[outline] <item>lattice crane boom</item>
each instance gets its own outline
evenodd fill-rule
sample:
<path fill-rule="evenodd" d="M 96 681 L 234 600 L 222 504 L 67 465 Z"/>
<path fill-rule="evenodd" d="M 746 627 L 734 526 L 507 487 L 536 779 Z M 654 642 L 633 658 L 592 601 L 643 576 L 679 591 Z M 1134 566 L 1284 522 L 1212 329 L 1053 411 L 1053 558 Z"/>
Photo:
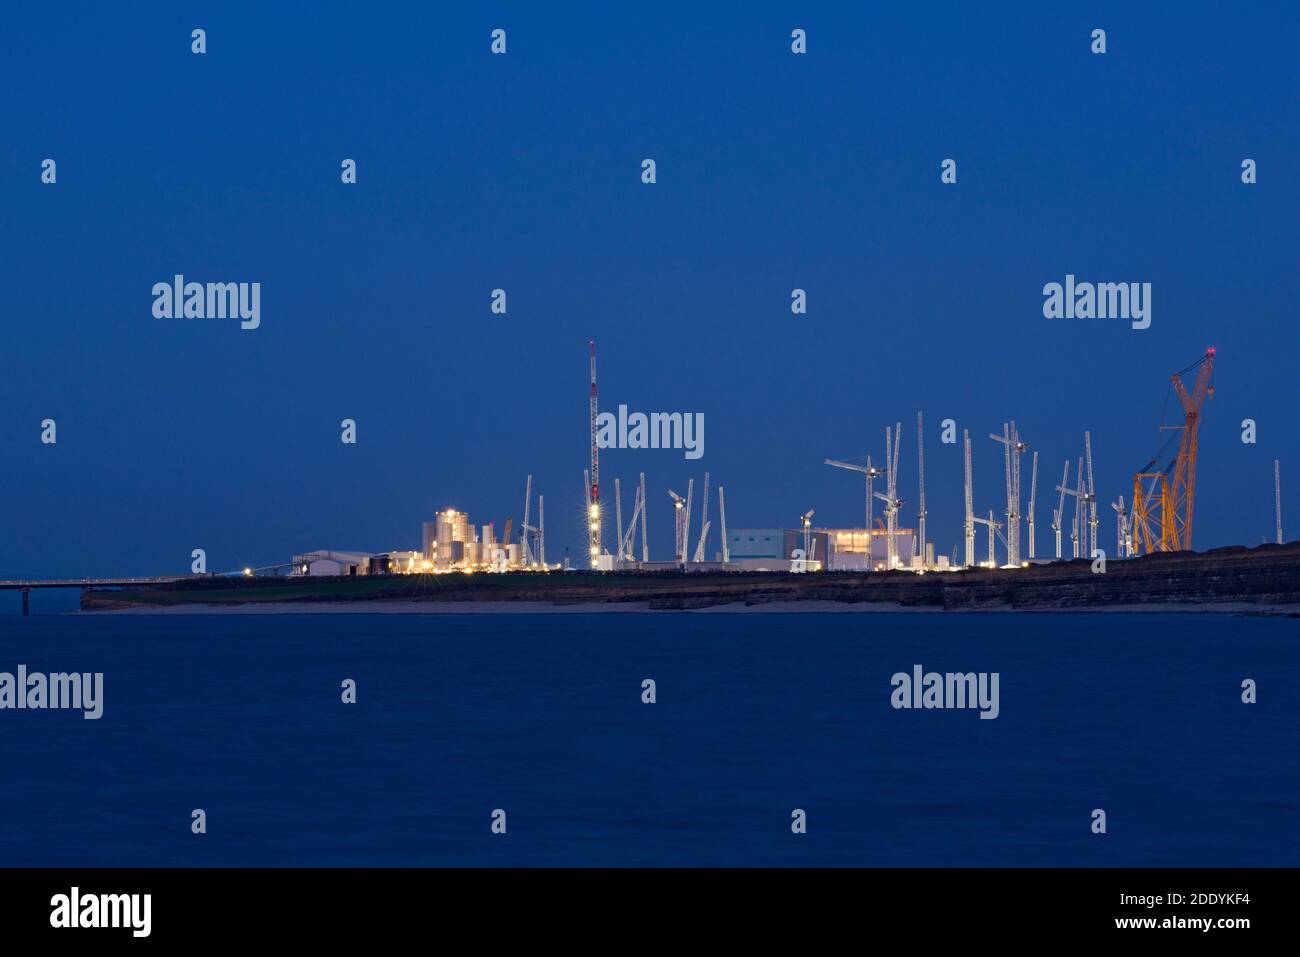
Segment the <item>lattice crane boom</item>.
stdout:
<path fill-rule="evenodd" d="M 1212 384 L 1215 350 L 1210 348 L 1199 360 L 1170 377 L 1170 390 L 1178 398 L 1183 417 L 1182 425 L 1160 425 L 1162 431 L 1180 432 L 1177 453 L 1172 461 L 1161 466 L 1162 452 L 1135 474 L 1132 513 L 1132 553 L 1191 550 L 1199 433 L 1202 406 L 1214 393 Z M 1191 390 L 1184 384 L 1183 377 L 1194 370 L 1197 376 Z"/>

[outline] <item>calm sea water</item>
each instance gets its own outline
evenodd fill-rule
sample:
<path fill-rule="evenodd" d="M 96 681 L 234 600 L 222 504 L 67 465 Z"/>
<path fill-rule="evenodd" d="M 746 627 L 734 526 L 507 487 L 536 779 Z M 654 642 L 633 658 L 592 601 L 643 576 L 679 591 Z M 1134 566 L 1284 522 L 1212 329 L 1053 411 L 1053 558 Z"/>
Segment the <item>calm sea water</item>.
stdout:
<path fill-rule="evenodd" d="M 0 711 L 0 865 L 1300 865 L 1300 621 L 1214 616 L 627 614 L 507 616 L 44 616 L 0 618 L 0 671 L 104 671 L 105 715 L 88 722 L 77 712 Z M 1000 718 L 981 721 L 975 711 L 902 711 L 890 707 L 890 676 L 920 663 L 928 670 L 1000 672 Z M 1240 684 L 1247 676 L 1258 681 L 1259 703 L 1241 704 Z M 1092 809 L 1107 811 L 1108 834 L 1090 833 Z M 190 833 L 193 808 L 207 811 L 208 834 Z M 507 835 L 490 834 L 490 813 L 507 811 Z M 359 684 L 355 706 L 339 701 L 345 677 Z M 790 833 L 794 808 L 807 811 L 808 834 Z M 641 681 L 657 681 L 657 704 L 641 703 Z"/>

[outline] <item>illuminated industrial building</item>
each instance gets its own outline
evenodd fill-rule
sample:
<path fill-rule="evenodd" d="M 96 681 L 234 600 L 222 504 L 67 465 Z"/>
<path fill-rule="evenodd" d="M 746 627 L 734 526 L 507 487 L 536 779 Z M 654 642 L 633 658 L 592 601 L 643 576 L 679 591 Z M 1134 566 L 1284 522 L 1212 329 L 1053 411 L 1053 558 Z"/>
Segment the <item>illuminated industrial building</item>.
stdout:
<path fill-rule="evenodd" d="M 881 571 L 888 567 L 888 533 L 886 529 L 840 528 L 812 528 L 808 534 L 810 570 L 851 571 Z M 803 529 L 758 528 L 752 529 L 741 528 L 731 531 L 728 537 L 729 563 L 742 570 L 789 570 L 791 561 L 796 559 L 796 550 L 805 550 Z M 894 535 L 896 554 L 903 556 L 896 568 L 912 568 L 916 531 L 910 528 L 895 528 Z M 927 550 L 927 568 L 948 567 L 947 556 L 940 556 L 936 565 L 931 546 Z"/>
<path fill-rule="evenodd" d="M 426 574 L 454 572 L 545 570 L 539 536 L 525 557 L 522 542 L 498 542 L 493 524 L 489 523 L 478 529 L 470 522 L 468 513 L 453 508 L 435 514 L 435 521 L 422 523 L 421 549 L 417 550 L 398 550 L 372 554 L 363 552 L 320 550 L 294 555 L 291 574 L 298 576 L 348 576 Z M 506 536 L 512 525 L 512 520 L 506 520 Z M 538 530 L 526 525 L 529 532 L 540 533 L 540 522 Z"/>

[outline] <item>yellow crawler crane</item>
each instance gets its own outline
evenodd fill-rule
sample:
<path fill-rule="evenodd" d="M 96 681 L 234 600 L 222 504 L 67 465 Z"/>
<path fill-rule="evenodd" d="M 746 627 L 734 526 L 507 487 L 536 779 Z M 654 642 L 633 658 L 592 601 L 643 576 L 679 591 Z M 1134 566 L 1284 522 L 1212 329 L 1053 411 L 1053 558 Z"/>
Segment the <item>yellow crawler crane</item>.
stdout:
<path fill-rule="evenodd" d="M 1188 550 L 1192 547 L 1193 513 L 1199 426 L 1202 404 L 1213 395 L 1212 379 L 1215 351 L 1212 347 L 1196 362 L 1171 376 L 1170 391 L 1177 396 L 1183 411 L 1182 425 L 1165 425 L 1162 418 L 1161 430 L 1179 434 L 1177 455 L 1161 467 L 1173 437 L 1168 438 L 1156 457 L 1134 475 L 1131 551 L 1133 555 Z M 1182 378 L 1195 371 L 1195 381 L 1190 394 Z"/>

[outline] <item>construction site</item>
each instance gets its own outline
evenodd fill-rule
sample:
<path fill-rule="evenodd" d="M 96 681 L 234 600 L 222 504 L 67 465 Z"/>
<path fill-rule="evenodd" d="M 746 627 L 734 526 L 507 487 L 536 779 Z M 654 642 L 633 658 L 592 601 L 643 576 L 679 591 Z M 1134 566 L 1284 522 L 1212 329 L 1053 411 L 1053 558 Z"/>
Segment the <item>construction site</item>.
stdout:
<path fill-rule="evenodd" d="M 796 527 L 727 528 L 724 488 L 716 488 L 721 546 L 710 556 L 710 474 L 704 472 L 699 510 L 698 538 L 693 540 L 694 478 L 687 480 L 686 495 L 667 489 L 676 518 L 672 560 L 651 562 L 645 533 L 646 479 L 641 472 L 629 522 L 624 525 L 619 481 L 614 480 L 614 541 L 612 553 L 606 542 L 597 432 L 598 401 L 595 344 L 590 342 L 590 464 L 584 475 L 589 532 L 589 563 L 592 570 L 775 571 L 801 573 L 832 571 L 909 571 L 919 574 L 977 569 L 1021 569 L 1033 564 L 1103 557 L 1122 560 L 1155 553 L 1191 551 L 1199 434 L 1204 406 L 1212 398 L 1215 349 L 1207 349 L 1196 361 L 1169 376 L 1169 389 L 1177 405 L 1157 426 L 1161 442 L 1153 458 L 1135 471 L 1128 503 L 1120 492 L 1104 514 L 1094 481 L 1092 432 L 1083 431 L 1077 456 L 1063 460 L 1060 482 L 1049 489 L 1051 544 L 1047 553 L 1038 550 L 1039 454 L 1010 419 L 986 437 L 1000 447 L 1003 469 L 995 493 L 977 505 L 970 429 L 962 431 L 964 519 L 960 547 L 938 553 L 927 526 L 924 413 L 916 412 L 916 505 L 908 511 L 898 480 L 904 433 L 902 421 L 884 428 L 884 461 L 879 467 L 870 453 L 857 462 L 826 458 L 825 465 L 863 476 L 864 524 L 859 528 L 831 528 L 814 525 L 814 508 L 801 515 Z M 1275 539 L 1282 544 L 1280 462 L 1274 460 Z M 1114 525 L 1113 552 L 1104 544 L 1103 513 Z M 1026 455 L 1029 477 L 1027 498 L 1023 481 Z M 640 549 L 634 547 L 639 519 Z"/>
<path fill-rule="evenodd" d="M 647 521 L 651 496 L 646 473 L 638 472 L 626 512 L 619 477 L 607 494 L 601 475 L 595 342 L 589 344 L 589 459 L 583 472 L 583 497 L 566 510 L 581 515 L 586 556 L 548 561 L 543 498 L 527 475 L 521 519 L 475 525 L 466 511 L 447 507 L 422 523 L 419 546 L 377 553 L 324 549 L 297 553 L 289 563 L 228 574 L 78 582 L 83 610 L 235 605 L 293 608 L 349 602 L 388 603 L 392 610 L 428 611 L 649 610 L 695 610 L 723 606 L 776 610 L 1207 611 L 1300 615 L 1300 543 L 1283 544 L 1281 462 L 1272 460 L 1273 541 L 1251 548 L 1237 545 L 1200 552 L 1193 551 L 1199 429 L 1214 391 L 1214 349 L 1170 376 L 1154 453 L 1104 508 L 1094 482 L 1093 433 L 1084 429 L 1076 452 L 1062 461 L 1060 481 L 1044 490 L 1050 540 L 1039 546 L 1040 452 L 1010 419 L 986 437 L 1002 468 L 992 481 L 975 480 L 972 430 L 962 429 L 962 522 L 950 551 L 937 550 L 927 512 L 925 414 L 915 415 L 916 504 L 906 502 L 899 481 L 905 431 L 901 421 L 884 427 L 884 458 L 824 459 L 824 466 L 862 477 L 862 527 L 817 526 L 812 507 L 791 523 L 728 528 L 725 489 L 704 471 L 697 499 L 695 478 L 654 498 L 673 510 L 672 554 L 652 556 Z M 60 581 L 0 583 L 24 590 L 68 585 Z M 944 420 L 943 443 L 956 444 L 955 421 Z"/>
<path fill-rule="evenodd" d="M 583 476 L 586 553 L 580 561 L 547 562 L 543 496 L 535 494 L 532 474 L 525 479 L 522 519 L 474 526 L 466 512 L 449 507 L 423 523 L 420 547 L 375 554 L 324 549 L 296 554 L 289 566 L 245 570 L 246 575 L 347 576 L 576 571 L 579 566 L 597 572 L 771 572 L 796 573 L 905 571 L 917 574 L 1018 568 L 1077 559 L 1127 560 L 1148 554 L 1192 551 L 1199 430 L 1205 406 L 1214 394 L 1215 349 L 1207 349 L 1196 361 L 1169 376 L 1167 411 L 1157 430 L 1161 442 L 1152 458 L 1133 472 L 1132 485 L 1104 505 L 1094 483 L 1092 431 L 1083 431 L 1076 454 L 1062 461 L 1059 483 L 1043 487 L 1047 509 L 1040 507 L 1040 453 L 1011 419 L 987 435 L 1001 462 L 1001 474 L 976 486 L 970 429 L 962 429 L 964 522 L 950 550 L 937 549 L 927 522 L 924 413 L 915 413 L 915 504 L 909 507 L 899 483 L 899 465 L 904 453 L 904 423 L 884 426 L 884 460 L 869 454 L 852 461 L 826 458 L 824 465 L 860 476 L 863 483 L 863 524 L 859 527 L 816 526 L 812 508 L 789 525 L 727 528 L 725 488 L 704 471 L 697 495 L 696 478 L 687 478 L 684 491 L 666 487 L 660 500 L 674 513 L 672 553 L 652 557 L 647 522 L 650 500 L 645 471 L 638 473 L 626 513 L 621 479 L 603 485 L 597 425 L 599 402 L 595 341 L 589 343 L 588 460 Z M 1281 463 L 1274 461 L 1275 540 L 1282 543 Z M 1048 540 L 1039 547 L 1040 513 L 1047 521 Z M 1054 467 L 1044 460 L 1041 471 L 1055 475 Z M 715 490 L 717 528 L 711 512 Z"/>

